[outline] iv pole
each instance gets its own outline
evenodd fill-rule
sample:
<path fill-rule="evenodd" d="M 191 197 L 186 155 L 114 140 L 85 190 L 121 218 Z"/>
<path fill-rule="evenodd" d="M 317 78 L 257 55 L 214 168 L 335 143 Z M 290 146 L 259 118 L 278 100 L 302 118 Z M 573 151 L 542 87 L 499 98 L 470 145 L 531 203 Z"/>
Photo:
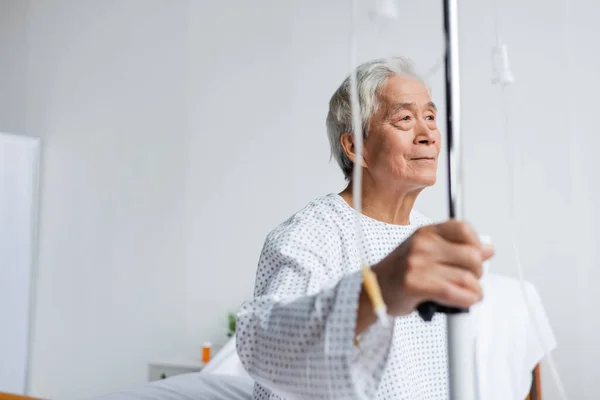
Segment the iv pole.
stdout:
<path fill-rule="evenodd" d="M 449 200 L 449 218 L 454 219 L 462 219 L 464 215 L 462 184 L 460 109 L 458 14 L 458 0 L 443 0 L 445 43 L 446 47 L 445 58 L 445 70 L 447 121 L 448 182 Z M 450 400 L 476 400 L 476 387 L 475 352 L 473 331 L 468 311 L 467 312 L 447 315 L 447 335 L 449 370 Z"/>

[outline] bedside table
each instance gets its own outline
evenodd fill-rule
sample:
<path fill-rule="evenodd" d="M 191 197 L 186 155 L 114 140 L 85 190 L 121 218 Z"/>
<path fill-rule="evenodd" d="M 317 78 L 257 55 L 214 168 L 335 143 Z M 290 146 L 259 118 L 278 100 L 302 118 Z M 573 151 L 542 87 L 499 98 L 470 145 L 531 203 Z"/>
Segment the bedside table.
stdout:
<path fill-rule="evenodd" d="M 149 363 L 149 381 L 155 381 L 168 378 L 173 376 L 201 371 L 205 364 L 203 362 L 194 360 L 175 360 L 171 361 L 167 361 L 153 362 Z"/>

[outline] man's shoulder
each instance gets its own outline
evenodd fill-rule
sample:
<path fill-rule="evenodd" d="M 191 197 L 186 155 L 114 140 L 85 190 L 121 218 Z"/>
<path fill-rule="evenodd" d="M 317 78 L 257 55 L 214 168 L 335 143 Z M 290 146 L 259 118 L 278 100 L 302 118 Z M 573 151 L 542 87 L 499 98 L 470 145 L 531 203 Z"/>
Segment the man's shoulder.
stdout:
<path fill-rule="evenodd" d="M 337 195 L 333 194 L 323 195 L 312 200 L 301 209 L 297 211 L 276 227 L 269 233 L 268 237 L 277 236 L 298 231 L 313 232 L 334 230 L 340 223 L 346 220 L 351 221 L 352 215 L 344 207 L 343 200 Z"/>

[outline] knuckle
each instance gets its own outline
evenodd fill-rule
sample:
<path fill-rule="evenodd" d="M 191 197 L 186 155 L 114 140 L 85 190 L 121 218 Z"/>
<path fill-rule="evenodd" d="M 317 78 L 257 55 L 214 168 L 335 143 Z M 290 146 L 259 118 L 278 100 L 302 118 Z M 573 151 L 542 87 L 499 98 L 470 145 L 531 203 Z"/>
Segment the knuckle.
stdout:
<path fill-rule="evenodd" d="M 468 237 L 472 235 L 474 231 L 471 225 L 467 222 L 463 221 L 459 221 L 458 224 L 457 228 L 458 230 L 463 236 Z"/>
<path fill-rule="evenodd" d="M 476 248 L 471 246 L 467 248 L 466 253 L 466 260 L 469 266 L 473 268 L 473 269 L 477 269 L 477 266 L 481 264 L 481 255 L 480 251 Z"/>
<path fill-rule="evenodd" d="M 421 270 L 423 263 L 422 259 L 419 255 L 415 255 L 415 256 L 410 257 L 407 259 L 406 266 L 406 275 L 410 277 L 411 277 L 416 274 Z"/>
<path fill-rule="evenodd" d="M 473 281 L 472 276 L 468 271 L 461 271 L 457 278 L 458 284 L 464 287 L 468 287 L 472 285 Z"/>
<path fill-rule="evenodd" d="M 429 232 L 433 229 L 433 226 L 429 225 L 425 225 L 418 228 L 414 231 L 413 235 L 424 234 L 428 233 Z"/>
<path fill-rule="evenodd" d="M 449 228 L 454 231 L 457 231 L 461 229 L 463 223 L 464 222 L 459 220 L 453 219 L 451 219 L 447 221 L 442 224 L 445 225 Z"/>
<path fill-rule="evenodd" d="M 413 236 L 410 250 L 411 250 L 413 254 L 427 253 L 430 249 L 430 245 L 432 238 L 431 232 L 429 231 L 419 229 L 419 230 L 414 233 Z"/>
<path fill-rule="evenodd" d="M 413 256 L 423 254 L 423 253 L 427 253 L 428 244 L 428 240 L 424 237 L 418 237 L 420 238 L 415 238 L 410 249 L 410 253 L 409 254 Z"/>
<path fill-rule="evenodd" d="M 406 270 L 404 274 L 404 279 L 405 285 L 409 286 L 413 288 L 421 288 L 424 290 L 432 284 L 430 282 L 432 277 L 430 265 L 424 259 L 420 257 L 416 257 L 407 263 Z"/>
<path fill-rule="evenodd" d="M 427 231 L 424 230 L 424 228 L 419 228 L 412 234 L 411 241 L 413 245 L 422 241 L 427 235 Z"/>
<path fill-rule="evenodd" d="M 418 281 L 413 274 L 409 274 L 405 276 L 404 283 L 404 289 L 408 291 L 413 292 L 417 288 L 418 282 Z"/>
<path fill-rule="evenodd" d="M 428 226 L 424 226 L 419 228 L 414 232 L 412 236 L 419 238 L 430 238 L 435 232 L 435 226 L 429 225 Z"/>
<path fill-rule="evenodd" d="M 483 263 L 480 251 L 475 248 L 471 248 L 468 255 L 470 270 L 475 274 L 477 278 L 481 277 L 483 273 Z"/>
<path fill-rule="evenodd" d="M 483 268 L 482 264 L 479 264 L 474 271 L 476 277 L 479 279 L 482 277 L 483 273 Z"/>
<path fill-rule="evenodd" d="M 439 295 L 443 300 L 447 302 L 451 302 L 454 300 L 453 297 L 454 292 L 452 286 L 448 285 L 442 285 L 438 290 Z"/>

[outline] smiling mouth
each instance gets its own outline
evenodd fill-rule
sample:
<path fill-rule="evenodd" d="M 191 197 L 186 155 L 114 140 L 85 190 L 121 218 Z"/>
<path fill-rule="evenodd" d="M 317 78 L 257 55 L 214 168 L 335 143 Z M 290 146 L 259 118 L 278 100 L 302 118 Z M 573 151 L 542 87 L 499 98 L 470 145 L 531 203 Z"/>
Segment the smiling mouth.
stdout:
<path fill-rule="evenodd" d="M 431 157 L 419 157 L 417 158 L 412 158 L 409 160 L 414 161 L 435 161 L 435 158 Z"/>

